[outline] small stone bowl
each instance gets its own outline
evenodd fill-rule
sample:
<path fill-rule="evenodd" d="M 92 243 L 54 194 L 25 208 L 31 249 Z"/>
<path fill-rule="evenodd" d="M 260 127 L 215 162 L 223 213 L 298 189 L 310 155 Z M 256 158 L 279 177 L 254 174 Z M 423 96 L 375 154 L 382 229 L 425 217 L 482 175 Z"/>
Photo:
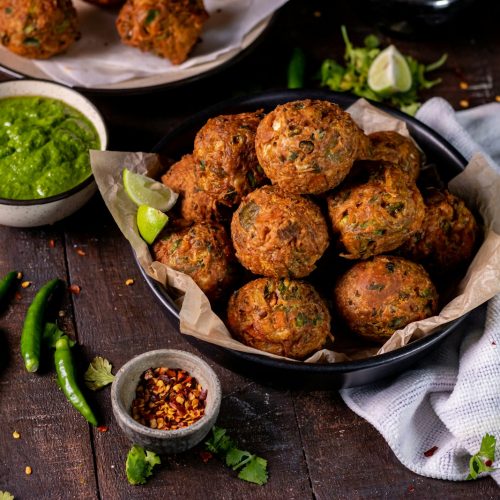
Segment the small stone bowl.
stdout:
<path fill-rule="evenodd" d="M 147 450 L 162 454 L 170 454 L 183 452 L 195 446 L 205 438 L 215 423 L 219 412 L 221 401 L 221 387 L 217 376 L 207 363 L 195 355 L 181 350 L 164 349 L 146 352 L 135 357 L 122 366 L 117 373 L 111 389 L 112 408 L 116 421 L 129 439 Z M 183 369 L 196 378 L 203 388 L 207 390 L 205 413 L 198 421 L 187 427 L 175 430 L 164 430 L 152 429 L 139 423 L 132 418 L 130 409 L 141 376 L 148 368 L 167 367 L 173 369 Z"/>

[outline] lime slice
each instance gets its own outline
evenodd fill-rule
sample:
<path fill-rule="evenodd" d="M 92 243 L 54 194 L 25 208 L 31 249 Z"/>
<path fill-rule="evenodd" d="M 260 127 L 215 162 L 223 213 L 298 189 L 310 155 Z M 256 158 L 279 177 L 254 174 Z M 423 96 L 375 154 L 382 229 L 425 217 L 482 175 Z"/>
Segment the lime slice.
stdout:
<path fill-rule="evenodd" d="M 161 211 L 153 207 L 145 205 L 140 205 L 138 208 L 136 218 L 138 228 L 141 236 L 148 244 L 152 244 L 158 235 L 165 226 L 169 219 L 167 215 Z"/>
<path fill-rule="evenodd" d="M 382 95 L 390 95 L 399 92 L 406 92 L 411 88 L 412 82 L 412 75 L 408 64 L 405 58 L 397 49 L 394 45 L 390 45 L 379 54 L 372 63 L 369 69 L 368 76 L 368 85 L 374 91 Z"/>
<path fill-rule="evenodd" d="M 132 172 L 127 169 L 123 169 L 123 182 L 125 191 L 132 201 L 137 205 L 147 205 L 150 207 L 155 208 L 164 212 L 172 208 L 177 200 L 178 195 L 168 187 L 161 183 L 156 181 L 149 177 Z"/>

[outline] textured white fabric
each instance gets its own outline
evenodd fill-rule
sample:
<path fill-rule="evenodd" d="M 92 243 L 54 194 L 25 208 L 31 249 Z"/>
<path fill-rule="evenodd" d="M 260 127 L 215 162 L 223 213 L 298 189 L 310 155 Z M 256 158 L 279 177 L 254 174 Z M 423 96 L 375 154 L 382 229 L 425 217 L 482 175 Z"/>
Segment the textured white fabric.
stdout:
<path fill-rule="evenodd" d="M 353 411 L 371 423 L 383 436 L 400 461 L 411 470 L 424 476 L 452 480 L 464 480 L 468 474 L 470 456 L 478 451 L 483 435 L 488 432 L 497 438 L 495 466 L 500 463 L 500 295 L 496 295 L 488 304 L 474 311 L 454 334 L 427 358 L 396 378 L 360 387 L 340 391 L 342 398 Z M 432 98 L 419 110 L 417 117 L 447 139 L 468 159 L 476 152 L 482 152 L 500 173 L 500 103 L 493 103 L 456 113 L 447 102 L 440 98 Z M 432 456 L 426 457 L 423 453 L 437 445 L 437 449 Z M 490 474 L 500 485 L 500 470 Z"/>

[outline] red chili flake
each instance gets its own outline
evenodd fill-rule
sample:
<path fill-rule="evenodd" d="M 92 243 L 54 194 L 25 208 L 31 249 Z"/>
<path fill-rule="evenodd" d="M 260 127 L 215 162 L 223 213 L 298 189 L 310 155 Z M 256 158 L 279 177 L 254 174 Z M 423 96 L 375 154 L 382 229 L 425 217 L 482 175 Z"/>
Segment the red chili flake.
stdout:
<path fill-rule="evenodd" d="M 489 459 L 484 462 L 487 467 L 491 467 L 493 463 L 491 459 L 490 461 Z"/>
<path fill-rule="evenodd" d="M 101 425 L 103 426 L 98 426 L 97 429 L 98 431 L 103 433 L 108 431 L 108 426 L 107 426 Z"/>
<path fill-rule="evenodd" d="M 81 289 L 81 288 L 79 285 L 73 284 L 69 286 L 68 289 L 71 293 L 77 295 L 80 293 Z"/>
<path fill-rule="evenodd" d="M 433 456 L 436 451 L 438 450 L 438 446 L 434 446 L 428 450 L 424 452 L 424 456 L 429 457 Z"/>
<path fill-rule="evenodd" d="M 407 490 L 409 493 L 413 493 L 415 490 L 415 488 L 413 484 L 412 484 L 408 486 Z"/>
<path fill-rule="evenodd" d="M 22 297 L 21 293 L 17 292 L 15 294 L 16 301 L 17 299 L 18 301 L 22 299 Z"/>
<path fill-rule="evenodd" d="M 49 242 L 49 247 L 51 248 L 55 248 L 55 241 L 54 239 L 50 239 Z"/>
<path fill-rule="evenodd" d="M 495 341 L 493 341 L 492 340 L 491 345 L 496 346 L 497 345 Z"/>
<path fill-rule="evenodd" d="M 200 456 L 202 460 L 204 463 L 208 463 L 209 460 L 213 458 L 213 454 L 211 452 L 207 451 L 201 451 L 200 454 Z"/>
<path fill-rule="evenodd" d="M 80 256 L 85 256 L 86 254 L 87 253 L 83 250 L 79 248 L 77 250 L 76 248 L 76 253 Z"/>

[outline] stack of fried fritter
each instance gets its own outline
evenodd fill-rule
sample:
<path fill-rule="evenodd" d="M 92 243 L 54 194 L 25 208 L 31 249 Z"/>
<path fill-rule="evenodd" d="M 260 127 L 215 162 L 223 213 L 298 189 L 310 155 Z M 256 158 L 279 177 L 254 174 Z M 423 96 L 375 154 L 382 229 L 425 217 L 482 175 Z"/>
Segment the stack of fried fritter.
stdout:
<path fill-rule="evenodd" d="M 324 346 L 331 333 L 331 319 L 347 326 L 350 331 L 372 341 L 382 342 L 408 323 L 434 315 L 438 308 L 438 293 L 431 279 L 453 272 L 470 262 L 476 246 L 478 231 L 476 220 L 463 202 L 445 190 L 428 190 L 423 197 L 416 183 L 422 163 L 422 154 L 411 138 L 389 131 L 365 135 L 346 112 L 330 101 L 302 100 L 281 104 L 265 116 L 262 111 L 221 116 L 210 119 L 196 135 L 193 153 L 185 156 L 162 177 L 163 182 L 181 194 L 174 223 L 153 246 L 154 258 L 191 276 L 208 296 L 219 303 L 232 291 L 227 307 L 227 324 L 235 338 L 260 350 L 297 359 L 303 359 Z M 339 261 L 350 264 L 348 270 L 338 274 L 331 285 L 331 311 L 312 284 L 304 281 L 319 266 L 315 274 L 330 275 L 331 267 L 340 267 Z M 244 284 L 235 291 L 237 262 L 243 266 Z"/>

